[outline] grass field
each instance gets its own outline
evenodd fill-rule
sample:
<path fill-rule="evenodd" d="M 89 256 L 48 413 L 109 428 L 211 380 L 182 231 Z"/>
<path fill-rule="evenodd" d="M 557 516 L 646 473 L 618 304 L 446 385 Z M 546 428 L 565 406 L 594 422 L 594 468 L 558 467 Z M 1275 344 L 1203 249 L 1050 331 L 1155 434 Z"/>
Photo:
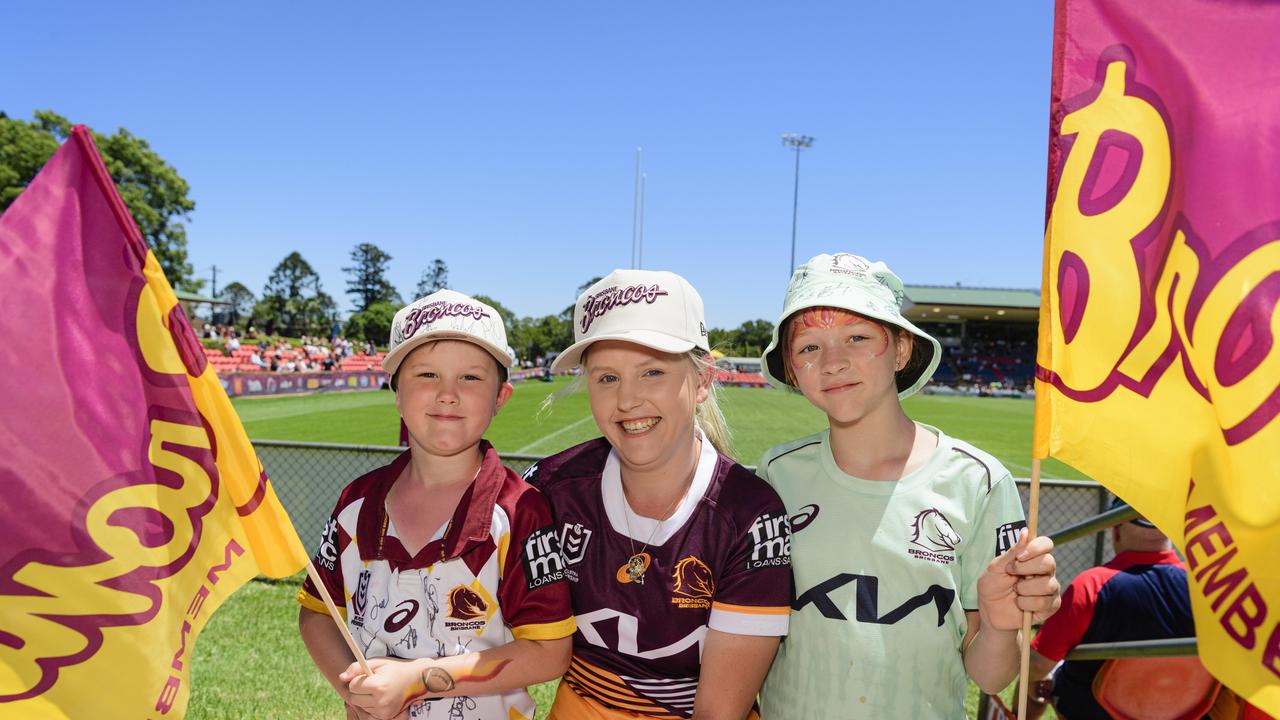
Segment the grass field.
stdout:
<path fill-rule="evenodd" d="M 243 717 L 293 719 L 345 717 L 334 694 L 314 668 L 296 631 L 296 578 L 290 581 L 255 580 L 241 589 L 214 616 L 196 644 L 189 717 L 208 720 Z M 250 438 L 394 446 L 398 436 L 398 419 L 390 392 L 352 393 L 234 400 Z M 1028 475 L 1033 404 L 1029 401 L 920 395 L 904 403 L 909 415 L 974 444 L 1001 459 L 1017 477 Z M 487 434 L 500 452 L 542 455 L 552 453 L 598 435 L 583 392 L 558 398 L 548 413 L 538 415 L 539 406 L 548 393 L 564 387 L 566 379 L 553 383 L 527 382 L 520 385 Z M 820 430 L 826 419 L 797 395 L 772 390 L 724 388 L 720 401 L 734 435 L 737 460 L 753 465 L 770 445 Z M 1043 470 L 1046 477 L 1080 478 L 1079 472 L 1050 459 Z M 554 682 L 533 689 L 542 716 L 554 690 Z M 977 692 L 971 685 L 967 705 L 970 717 L 976 712 Z"/>
<path fill-rule="evenodd" d="M 398 438 L 398 419 L 391 392 L 365 392 L 234 400 L 250 438 L 373 445 L 395 445 Z M 1030 470 L 1032 402 L 1028 400 L 937 396 L 916 396 L 903 403 L 909 415 L 994 454 L 1017 476 L 1026 477 Z M 568 380 L 559 377 L 554 383 L 530 382 L 520 383 L 506 407 L 500 412 L 486 436 L 500 452 L 547 455 L 599 435 L 583 392 L 561 395 L 544 414 L 538 408 L 547 395 L 564 387 Z M 823 429 L 826 419 L 799 395 L 770 389 L 722 388 L 721 404 L 734 437 L 736 460 L 753 466 L 770 446 Z M 1051 458 L 1044 463 L 1044 477 L 1082 478 L 1075 470 Z"/>

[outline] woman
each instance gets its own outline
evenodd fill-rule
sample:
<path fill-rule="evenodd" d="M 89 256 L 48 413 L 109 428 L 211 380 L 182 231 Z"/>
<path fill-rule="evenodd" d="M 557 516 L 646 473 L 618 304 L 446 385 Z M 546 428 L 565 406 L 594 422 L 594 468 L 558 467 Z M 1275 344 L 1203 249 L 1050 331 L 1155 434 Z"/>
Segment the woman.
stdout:
<path fill-rule="evenodd" d="M 701 298 L 683 277 L 667 272 L 618 270 L 591 286 L 575 305 L 575 343 L 557 357 L 552 371 L 581 367 L 594 418 L 603 436 L 538 462 L 525 476 L 548 496 L 558 529 L 563 573 L 569 581 L 577 623 L 571 662 L 552 709 L 551 718 L 703 717 L 739 719 L 753 714 L 754 699 L 788 623 L 790 581 L 788 528 L 782 502 L 768 486 L 724 454 L 728 438 L 713 395 L 714 367 L 710 359 Z"/>

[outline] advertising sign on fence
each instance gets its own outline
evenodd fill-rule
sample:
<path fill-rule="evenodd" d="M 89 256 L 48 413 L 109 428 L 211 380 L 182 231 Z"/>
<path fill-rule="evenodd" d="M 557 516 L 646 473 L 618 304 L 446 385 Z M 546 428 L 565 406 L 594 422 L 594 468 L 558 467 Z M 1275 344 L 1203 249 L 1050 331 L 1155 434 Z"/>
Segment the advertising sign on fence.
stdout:
<path fill-rule="evenodd" d="M 384 385 L 388 374 L 378 371 L 352 371 L 347 372 L 297 373 L 236 373 L 220 376 L 220 381 L 228 396 L 233 397 L 290 394 L 306 394 L 322 392 L 379 389 Z"/>

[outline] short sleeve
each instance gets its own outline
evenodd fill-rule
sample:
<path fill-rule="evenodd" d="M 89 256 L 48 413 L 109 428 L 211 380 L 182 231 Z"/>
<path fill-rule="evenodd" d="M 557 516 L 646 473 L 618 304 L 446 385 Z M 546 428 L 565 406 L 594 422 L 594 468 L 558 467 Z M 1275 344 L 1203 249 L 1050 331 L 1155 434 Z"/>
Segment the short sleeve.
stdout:
<path fill-rule="evenodd" d="M 1004 475 L 995 481 L 981 503 L 978 516 L 961 559 L 960 601 L 964 610 L 978 610 L 977 581 L 993 559 L 1017 543 L 1019 532 L 1026 527 L 1025 517 L 1018 491 L 1011 475 L 1006 470 Z"/>
<path fill-rule="evenodd" d="M 313 560 L 313 565 L 334 603 L 345 618 L 345 588 L 339 559 L 350 542 L 350 536 L 341 526 L 338 516 L 342 500 L 323 527 L 321 541 Z M 297 600 L 304 607 L 315 612 L 322 613 L 328 612 L 318 590 L 310 578 L 307 577 L 297 595 Z"/>
<path fill-rule="evenodd" d="M 1060 608 L 1045 621 L 1032 643 L 1032 648 L 1046 658 L 1056 661 L 1062 660 L 1081 640 L 1091 624 L 1099 589 L 1106 579 L 1103 575 L 1105 568 L 1092 568 L 1076 578 L 1062 595 Z"/>
<path fill-rule="evenodd" d="M 767 636 L 786 636 L 788 629 L 791 596 L 790 537 L 789 519 L 780 499 L 770 487 L 757 482 L 761 492 L 770 501 L 759 505 L 759 509 L 748 522 L 740 524 L 733 529 L 727 558 L 716 580 L 708 627 L 718 631 L 744 635 Z"/>
<path fill-rule="evenodd" d="M 554 640 L 572 635 L 576 628 L 573 616 L 569 587 L 565 577 L 557 530 L 552 520 L 549 504 L 537 489 L 529 488 L 517 500 L 512 516 L 509 537 L 498 544 L 506 550 L 501 557 L 503 572 L 498 591 L 498 599 L 506 622 L 515 638 L 533 640 Z"/>

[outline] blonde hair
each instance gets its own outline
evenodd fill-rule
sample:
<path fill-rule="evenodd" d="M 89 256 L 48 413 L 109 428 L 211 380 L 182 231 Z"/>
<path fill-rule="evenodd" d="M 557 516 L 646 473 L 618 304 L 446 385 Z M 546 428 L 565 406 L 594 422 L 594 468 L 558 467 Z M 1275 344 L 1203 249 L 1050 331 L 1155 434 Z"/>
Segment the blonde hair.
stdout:
<path fill-rule="evenodd" d="M 719 385 L 715 378 L 715 369 L 714 358 L 705 351 L 696 348 L 680 355 L 689 361 L 700 384 L 703 373 L 710 372 L 712 376 L 707 397 L 703 402 L 695 405 L 694 417 L 695 423 L 719 453 L 732 457 L 733 452 L 732 435 L 718 402 Z M 579 373 L 571 382 L 561 389 L 547 395 L 541 403 L 537 415 L 541 417 L 548 413 L 555 401 L 564 396 L 582 390 L 585 383 L 585 374 Z M 587 352 L 583 351 L 580 364 L 585 365 Z"/>

